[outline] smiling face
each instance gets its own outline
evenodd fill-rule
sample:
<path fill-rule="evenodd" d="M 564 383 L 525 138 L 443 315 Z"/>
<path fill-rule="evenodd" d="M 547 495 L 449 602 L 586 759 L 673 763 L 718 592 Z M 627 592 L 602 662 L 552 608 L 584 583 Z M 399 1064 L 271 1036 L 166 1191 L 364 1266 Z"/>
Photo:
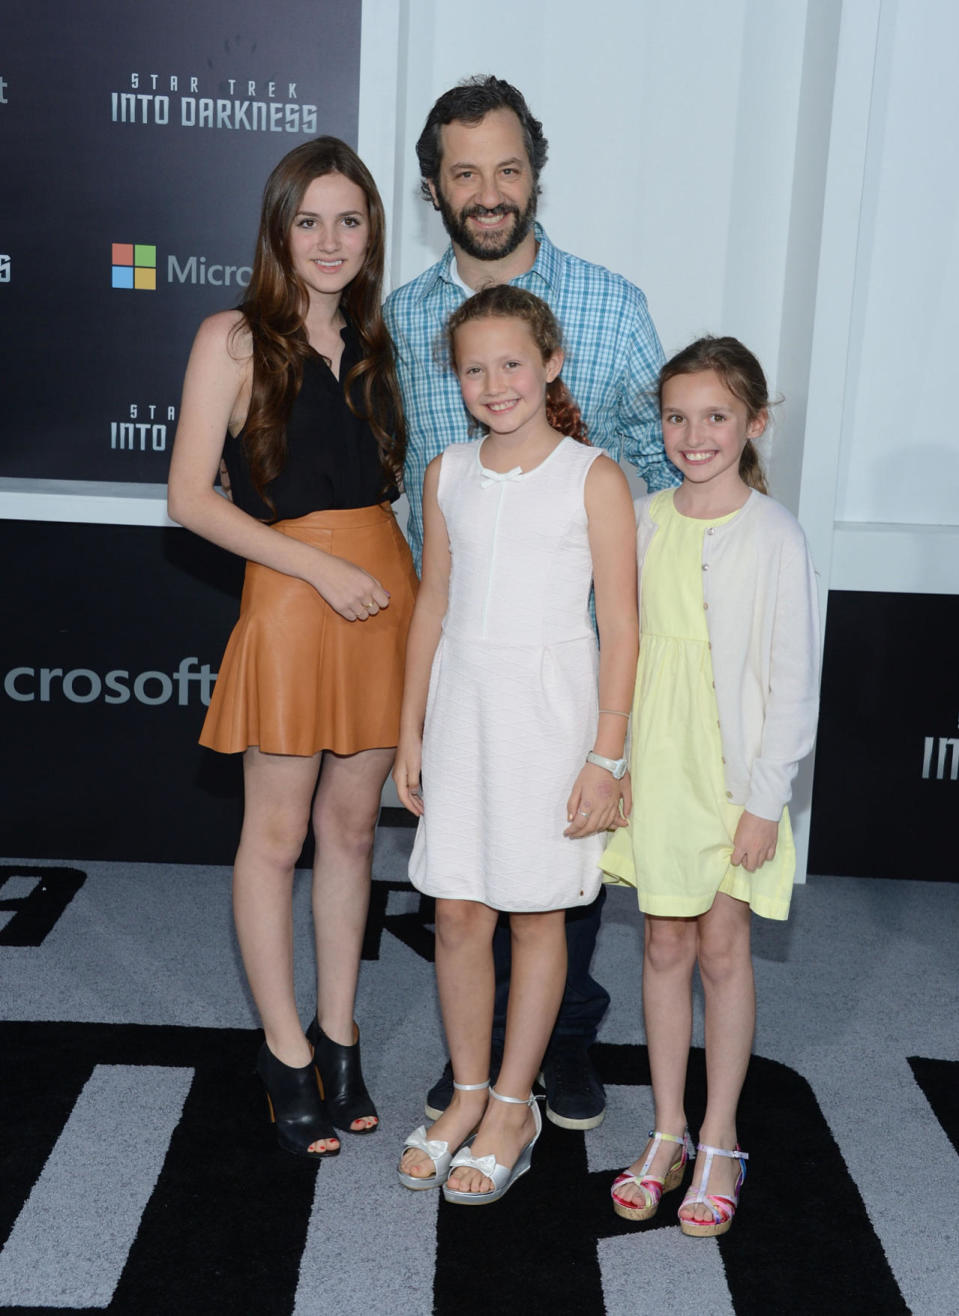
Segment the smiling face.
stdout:
<path fill-rule="evenodd" d="M 733 492 L 743 484 L 739 474 L 739 463 L 747 441 L 762 434 L 766 423 L 766 411 L 751 417 L 745 404 L 727 388 L 716 371 L 709 369 L 690 374 L 675 374 L 663 384 L 661 397 L 663 438 L 667 456 L 683 475 L 687 484 L 710 488 L 714 492 Z"/>
<path fill-rule="evenodd" d="M 289 232 L 289 252 L 293 268 L 312 296 L 339 296 L 362 269 L 369 243 L 370 225 L 366 196 L 357 184 L 337 172 L 315 178 L 307 187 Z"/>
<path fill-rule="evenodd" d="M 465 404 L 473 417 L 494 434 L 523 435 L 541 421 L 545 423 L 546 385 L 557 377 L 562 366 L 563 354 L 557 351 L 545 361 L 529 327 L 524 321 L 514 317 L 491 316 L 468 321 L 456 329 L 454 341 L 455 366 Z"/>
<path fill-rule="evenodd" d="M 441 129 L 442 155 L 438 183 L 429 186 L 451 240 L 470 257 L 481 260 L 497 260 L 514 253 L 530 232 L 536 210 L 536 190 L 519 119 L 511 109 L 497 109 L 486 114 L 479 122 L 471 124 L 455 120 Z"/>

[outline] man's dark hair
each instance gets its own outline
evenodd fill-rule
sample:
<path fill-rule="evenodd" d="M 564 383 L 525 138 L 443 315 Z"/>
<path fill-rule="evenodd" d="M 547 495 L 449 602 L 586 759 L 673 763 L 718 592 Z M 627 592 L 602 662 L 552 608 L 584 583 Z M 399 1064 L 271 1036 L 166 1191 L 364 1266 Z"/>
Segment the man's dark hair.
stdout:
<path fill-rule="evenodd" d="M 533 116 L 521 92 L 506 81 L 491 75 L 474 75 L 441 95 L 432 107 L 416 146 L 421 176 L 421 192 L 425 199 L 432 200 L 429 184 L 438 185 L 442 153 L 440 128 L 455 121 L 474 125 L 492 111 L 505 108 L 513 111 L 519 119 L 532 172 L 534 186 L 537 192 L 539 174 L 547 159 L 548 143 L 543 134 L 541 122 Z"/>

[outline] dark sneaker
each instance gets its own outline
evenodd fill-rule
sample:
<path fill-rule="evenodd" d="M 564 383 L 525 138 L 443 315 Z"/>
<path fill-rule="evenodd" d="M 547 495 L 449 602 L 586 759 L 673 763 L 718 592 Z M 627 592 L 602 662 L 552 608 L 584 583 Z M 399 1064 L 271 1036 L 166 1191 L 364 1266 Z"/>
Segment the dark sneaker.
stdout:
<path fill-rule="evenodd" d="M 584 1130 L 596 1127 L 604 1120 L 606 1101 L 604 1089 L 589 1057 L 588 1048 L 581 1042 L 567 1040 L 552 1045 L 544 1058 L 540 1081 L 546 1092 L 546 1114 L 548 1119 L 559 1127 L 574 1130 Z"/>
<path fill-rule="evenodd" d="M 425 1115 L 432 1120 L 437 1120 L 447 1108 L 452 1098 L 453 1086 L 452 1063 L 447 1060 L 439 1080 L 432 1086 L 427 1095 L 425 1106 Z"/>
<path fill-rule="evenodd" d="M 453 1077 L 451 1061 L 447 1060 L 440 1078 L 428 1092 L 425 1105 L 425 1114 L 432 1120 L 438 1119 L 447 1108 L 452 1098 L 453 1088 Z M 502 1046 L 494 1044 L 491 1055 L 491 1070 L 489 1077 L 494 1084 L 502 1062 Z"/>

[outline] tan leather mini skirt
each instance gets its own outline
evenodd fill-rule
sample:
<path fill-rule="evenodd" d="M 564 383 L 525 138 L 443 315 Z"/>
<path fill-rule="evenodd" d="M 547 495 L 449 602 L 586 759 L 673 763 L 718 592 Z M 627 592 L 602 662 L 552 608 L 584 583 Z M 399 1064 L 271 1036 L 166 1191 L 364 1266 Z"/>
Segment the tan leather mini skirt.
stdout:
<path fill-rule="evenodd" d="M 367 621 L 345 621 L 307 582 L 248 561 L 239 618 L 226 648 L 200 739 L 201 745 L 230 754 L 255 746 L 268 753 L 308 756 L 325 749 L 343 755 L 397 744 L 406 641 L 417 585 L 411 554 L 388 503 L 360 509 L 322 511 L 274 524 L 275 530 L 360 566 L 378 579 L 391 596 L 389 606 Z"/>

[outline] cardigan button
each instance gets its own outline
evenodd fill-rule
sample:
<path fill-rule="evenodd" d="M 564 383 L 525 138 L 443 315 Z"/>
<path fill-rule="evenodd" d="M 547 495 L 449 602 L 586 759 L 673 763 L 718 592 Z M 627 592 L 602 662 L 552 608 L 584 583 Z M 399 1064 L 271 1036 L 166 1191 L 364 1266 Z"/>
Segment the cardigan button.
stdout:
<path fill-rule="evenodd" d="M 708 527 L 706 533 L 710 535 L 714 535 L 714 527 Z"/>
<path fill-rule="evenodd" d="M 704 572 L 709 570 L 709 564 L 707 563 L 703 563 L 702 568 Z"/>
<path fill-rule="evenodd" d="M 704 602 L 703 606 L 704 610 L 708 610 L 709 606 L 708 602 Z"/>
<path fill-rule="evenodd" d="M 728 799 L 732 799 L 732 794 L 731 790 L 726 790 L 725 794 Z"/>

